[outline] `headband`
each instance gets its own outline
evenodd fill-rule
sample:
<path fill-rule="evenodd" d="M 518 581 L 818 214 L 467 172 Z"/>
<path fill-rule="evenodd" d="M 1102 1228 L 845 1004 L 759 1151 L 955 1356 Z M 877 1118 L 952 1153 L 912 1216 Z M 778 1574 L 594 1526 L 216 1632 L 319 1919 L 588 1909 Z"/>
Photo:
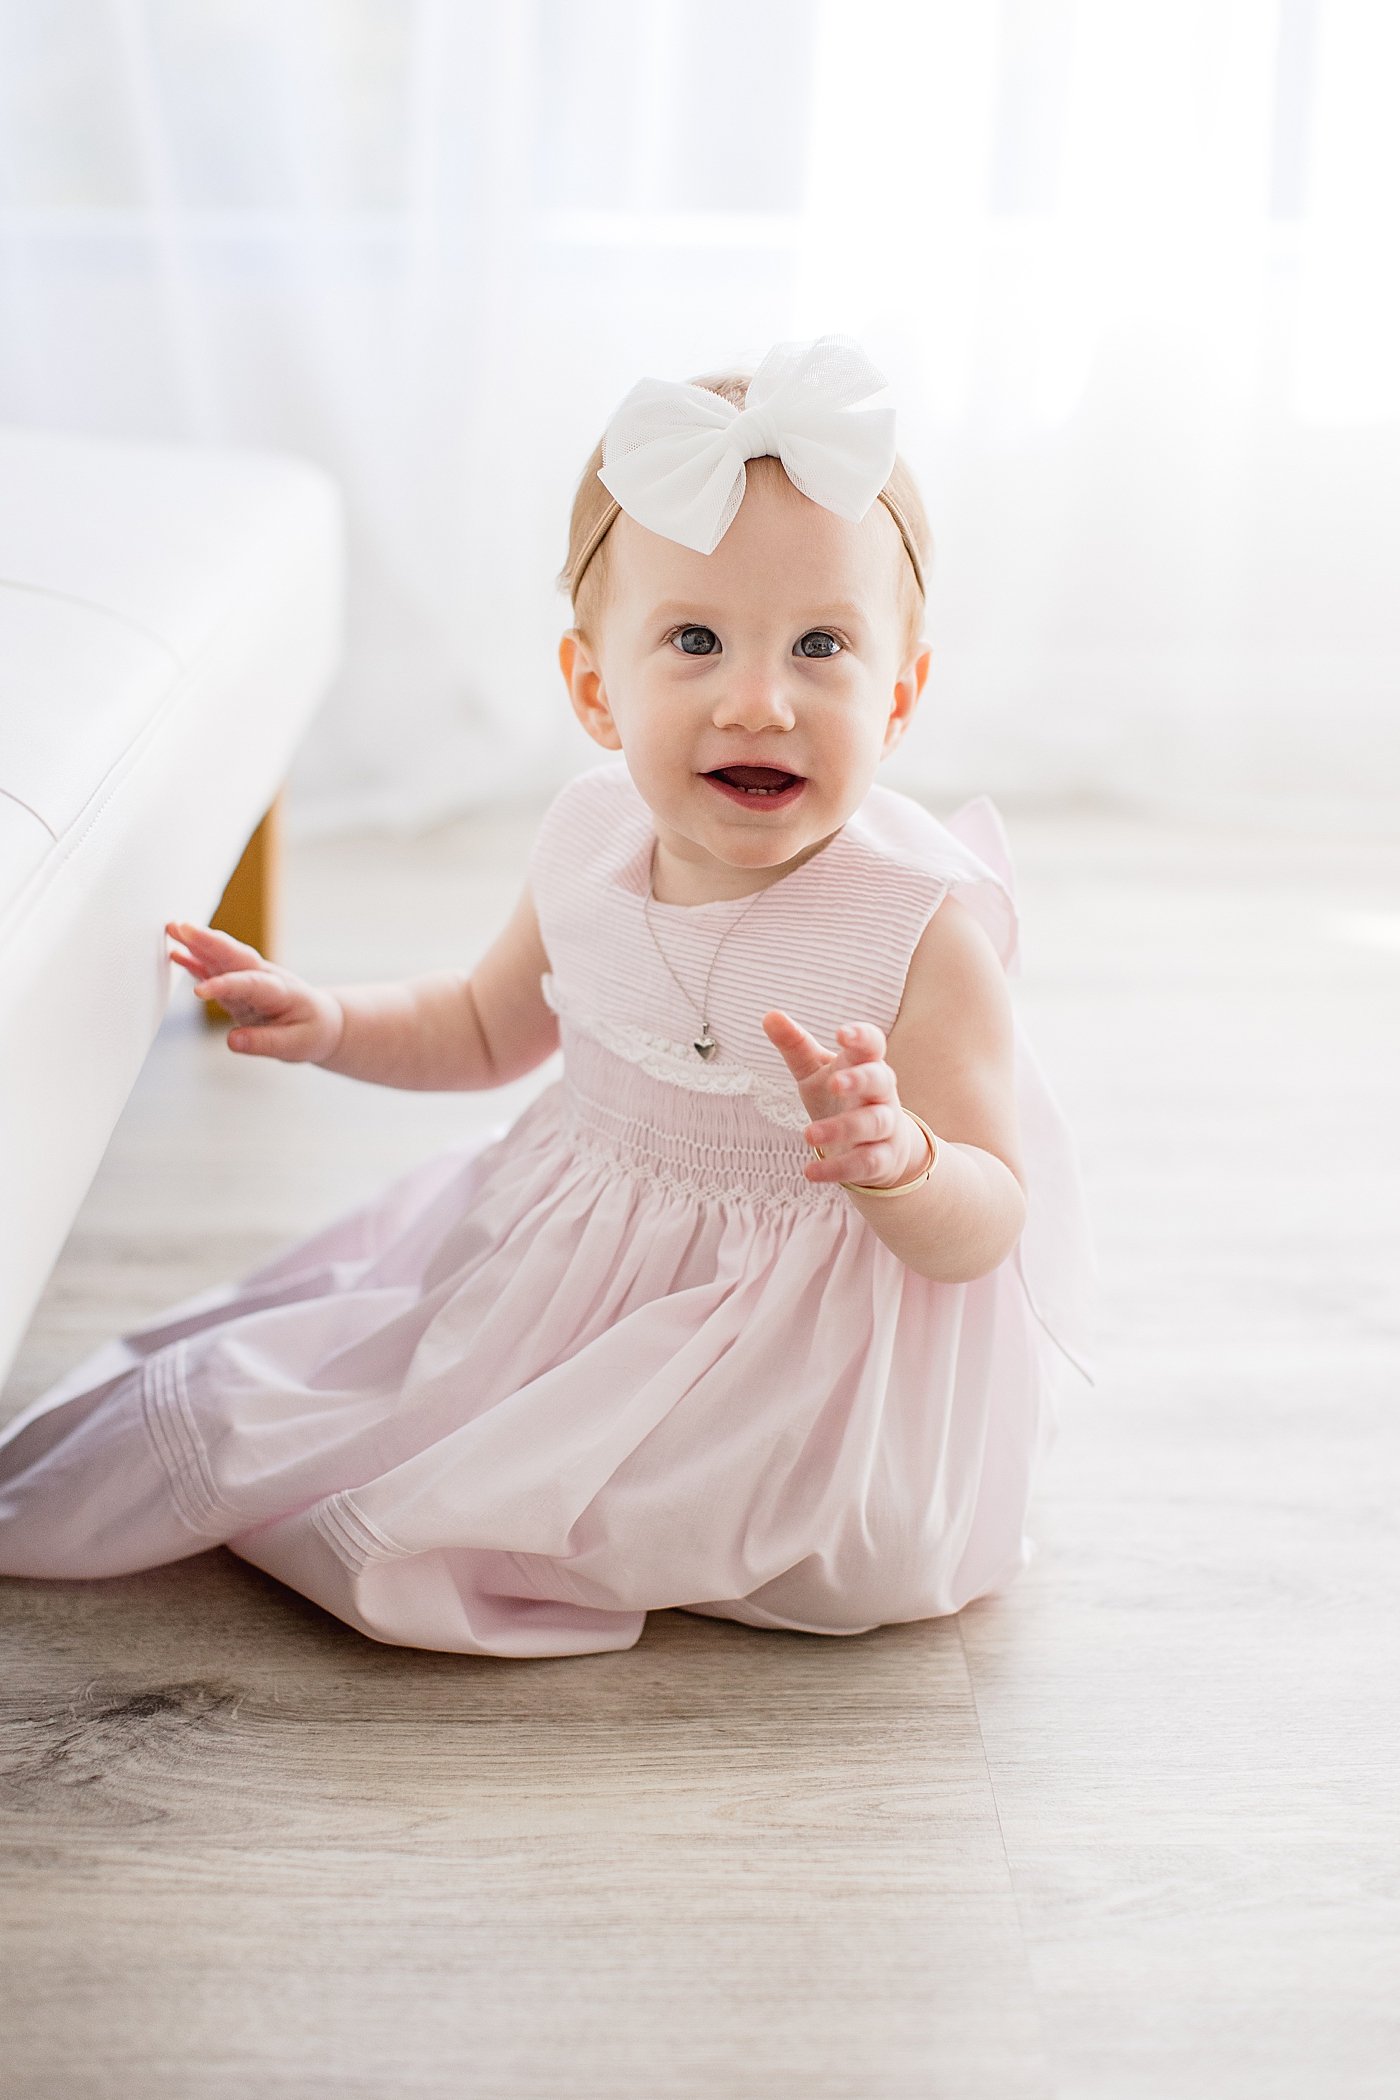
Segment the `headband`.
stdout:
<path fill-rule="evenodd" d="M 771 349 L 749 382 L 743 409 L 702 386 L 645 378 L 636 383 L 608 421 L 598 477 L 614 498 L 589 536 L 575 572 L 573 591 L 620 509 L 649 529 L 705 554 L 712 552 L 732 522 L 744 497 L 747 459 L 775 455 L 801 494 L 856 523 L 881 499 L 899 529 L 921 593 L 925 591 L 923 568 L 908 523 L 884 487 L 896 459 L 894 408 L 869 405 L 870 397 L 886 389 L 885 379 L 851 338 L 830 334 L 808 343 L 780 343 Z"/>

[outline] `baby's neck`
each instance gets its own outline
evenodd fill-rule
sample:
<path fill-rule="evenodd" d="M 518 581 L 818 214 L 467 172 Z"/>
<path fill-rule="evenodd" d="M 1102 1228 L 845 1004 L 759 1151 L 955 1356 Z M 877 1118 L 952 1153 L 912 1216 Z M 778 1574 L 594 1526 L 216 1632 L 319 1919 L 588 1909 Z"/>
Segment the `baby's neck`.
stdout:
<path fill-rule="evenodd" d="M 652 900 L 661 904 L 691 907 L 724 901 L 734 901 L 759 894 L 793 873 L 832 842 L 832 838 L 819 840 L 779 868 L 753 871 L 736 869 L 729 872 L 733 880 L 722 885 L 716 880 L 705 882 L 697 871 L 687 869 L 683 863 L 673 865 L 663 860 L 659 841 L 654 843 L 650 875 Z"/>

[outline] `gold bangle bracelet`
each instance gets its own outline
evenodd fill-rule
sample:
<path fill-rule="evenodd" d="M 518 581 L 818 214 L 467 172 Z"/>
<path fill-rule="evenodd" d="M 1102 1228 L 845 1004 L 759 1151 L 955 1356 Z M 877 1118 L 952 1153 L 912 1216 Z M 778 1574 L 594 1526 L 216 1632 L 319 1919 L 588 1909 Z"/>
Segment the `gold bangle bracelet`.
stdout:
<path fill-rule="evenodd" d="M 921 1186 L 932 1174 L 939 1158 L 941 1143 L 921 1116 L 906 1105 L 901 1104 L 907 1114 L 919 1125 L 928 1142 L 929 1158 L 927 1165 L 919 1175 L 904 1183 L 891 1187 L 840 1182 L 838 1186 L 876 1197 L 894 1196 Z M 821 1147 L 812 1146 L 818 1158 L 826 1157 Z"/>

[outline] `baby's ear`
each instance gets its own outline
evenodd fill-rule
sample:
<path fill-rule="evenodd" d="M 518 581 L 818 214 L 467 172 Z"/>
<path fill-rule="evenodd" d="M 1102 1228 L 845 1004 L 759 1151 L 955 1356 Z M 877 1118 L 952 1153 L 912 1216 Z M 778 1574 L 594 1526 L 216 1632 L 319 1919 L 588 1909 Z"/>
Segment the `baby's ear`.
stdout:
<path fill-rule="evenodd" d="M 592 740 L 607 750 L 621 751 L 622 743 L 611 713 L 601 673 L 597 667 L 588 642 L 579 629 L 570 629 L 559 640 L 559 660 L 576 717 Z"/>
<path fill-rule="evenodd" d="M 571 627 L 561 636 L 558 648 L 558 658 L 562 674 L 576 705 L 579 683 L 590 675 L 596 678 L 597 674 L 586 639 L 578 628 Z"/>

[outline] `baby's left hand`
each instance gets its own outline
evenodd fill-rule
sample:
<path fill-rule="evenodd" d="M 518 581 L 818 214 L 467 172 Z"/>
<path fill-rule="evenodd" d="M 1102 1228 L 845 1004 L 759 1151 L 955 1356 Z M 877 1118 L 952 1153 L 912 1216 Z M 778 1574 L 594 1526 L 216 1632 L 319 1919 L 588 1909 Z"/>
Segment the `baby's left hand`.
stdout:
<path fill-rule="evenodd" d="M 836 1030 L 841 1049 L 829 1051 L 782 1010 L 771 1010 L 760 1018 L 766 1034 L 783 1056 L 796 1081 L 804 1107 L 815 1119 L 804 1132 L 808 1143 L 820 1146 L 826 1157 L 804 1163 L 805 1178 L 891 1188 L 914 1176 L 929 1154 L 922 1131 L 900 1104 L 895 1074 L 884 1058 L 886 1038 L 874 1024 L 856 1024 Z"/>

